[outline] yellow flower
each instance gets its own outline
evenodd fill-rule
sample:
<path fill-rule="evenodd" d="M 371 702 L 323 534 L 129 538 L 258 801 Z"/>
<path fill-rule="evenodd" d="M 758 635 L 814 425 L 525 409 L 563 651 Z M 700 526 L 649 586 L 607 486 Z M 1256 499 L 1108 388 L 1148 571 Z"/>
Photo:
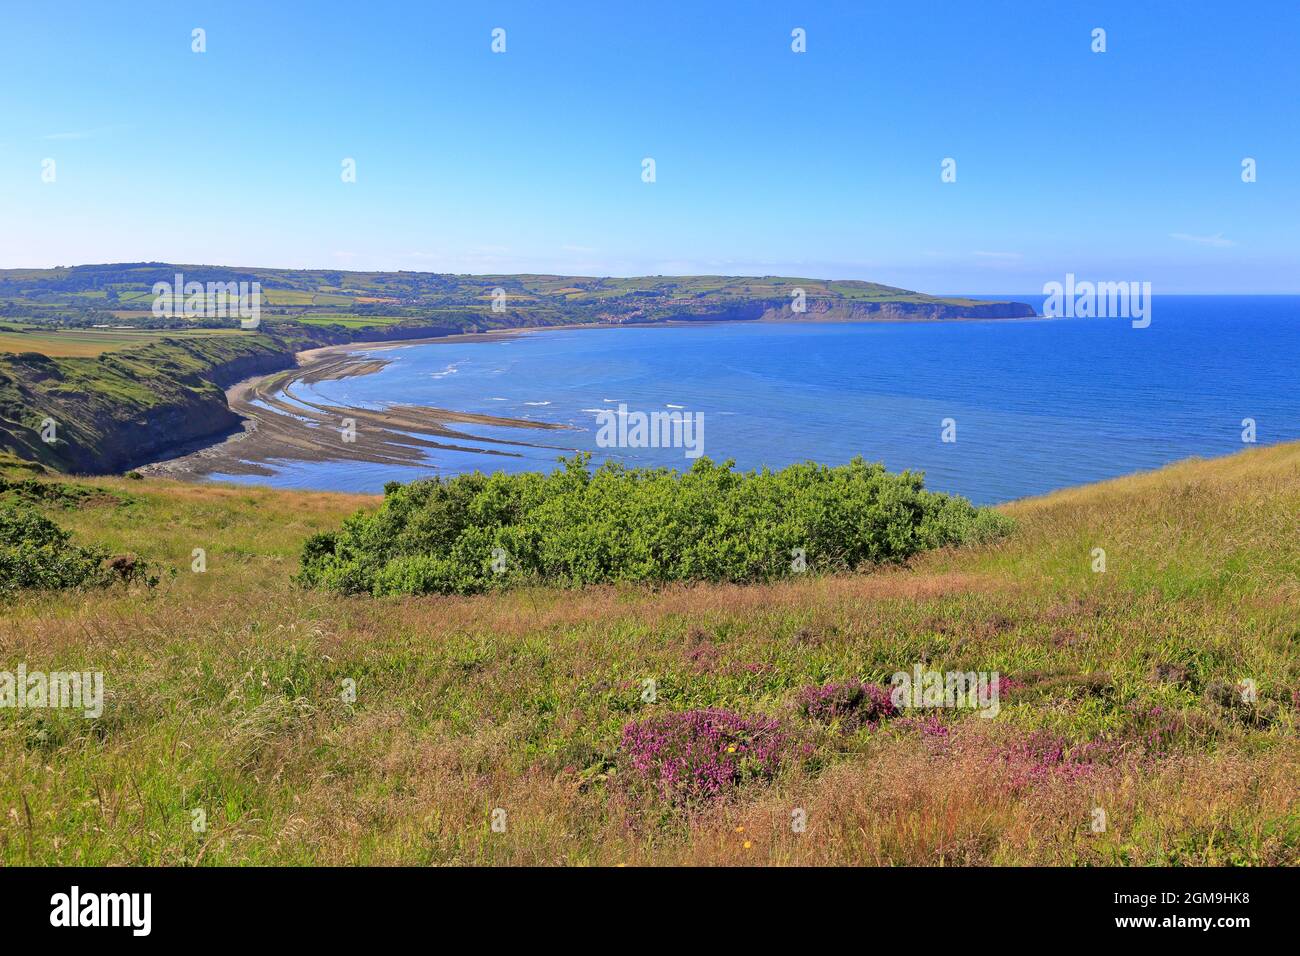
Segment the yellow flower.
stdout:
<path fill-rule="evenodd" d="M 744 848 L 749 850 L 752 846 L 752 842 L 747 840 L 744 843 Z"/>
<path fill-rule="evenodd" d="M 743 825 L 739 825 L 735 828 L 735 832 L 739 833 L 743 833 L 744 829 Z"/>
<path fill-rule="evenodd" d="M 735 745 L 730 745 L 727 749 L 728 754 L 729 753 L 735 753 L 736 749 Z"/>

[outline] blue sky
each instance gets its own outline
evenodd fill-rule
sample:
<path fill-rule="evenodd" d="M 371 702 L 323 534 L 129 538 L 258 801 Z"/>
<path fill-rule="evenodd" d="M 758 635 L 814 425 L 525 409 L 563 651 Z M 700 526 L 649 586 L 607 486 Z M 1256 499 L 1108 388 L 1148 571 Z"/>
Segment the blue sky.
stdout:
<path fill-rule="evenodd" d="M 1300 292 L 1300 4 L 1293 0 L 1068 2 L 1064 0 L 768 3 L 760 2 L 351 3 L 6 3 L 0 14 L 0 267 L 148 260 L 264 266 L 486 272 L 778 274 L 869 279 L 935 293 L 1031 292 L 1071 271 L 1082 278 L 1152 281 L 1155 292 Z M 807 53 L 790 51 L 792 28 L 807 30 Z M 1242 158 L 1257 160 L 1258 182 L 1241 182 Z M 191 53 L 192 28 L 206 29 L 207 53 Z M 941 161 L 956 159 L 957 182 L 940 182 Z M 642 158 L 655 158 L 657 182 L 641 182 Z M 506 53 L 490 51 L 493 28 L 506 29 Z M 1106 29 L 1107 52 L 1091 52 L 1093 28 Z M 341 182 L 341 161 L 355 158 L 357 182 Z M 55 160 L 55 182 L 42 182 L 43 160 Z"/>

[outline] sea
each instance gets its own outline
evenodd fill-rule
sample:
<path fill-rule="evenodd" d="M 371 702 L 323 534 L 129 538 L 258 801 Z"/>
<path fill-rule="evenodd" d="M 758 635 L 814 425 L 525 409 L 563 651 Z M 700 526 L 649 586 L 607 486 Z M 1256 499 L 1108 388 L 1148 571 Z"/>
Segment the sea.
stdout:
<path fill-rule="evenodd" d="M 519 458 L 432 449 L 422 467 L 343 462 L 275 461 L 271 478 L 214 474 L 210 478 L 296 488 L 378 492 L 388 482 L 475 471 L 547 471 L 557 467 L 557 457 L 579 451 L 630 465 L 689 469 L 699 454 L 743 469 L 776 468 L 806 460 L 835 465 L 859 456 L 897 470 L 923 471 L 928 488 L 963 495 L 978 504 L 1001 502 L 1152 468 L 1192 456 L 1211 457 L 1300 437 L 1300 296 L 1156 296 L 1145 329 L 1125 319 L 1096 318 L 849 324 L 728 322 L 642 327 L 541 330 L 484 342 L 456 341 L 358 350 L 390 361 L 377 374 L 297 386 L 300 397 L 323 404 L 380 408 L 390 404 L 411 404 L 562 424 L 563 432 L 458 424 L 466 433 L 547 445 L 515 448 Z M 687 416 L 700 435 L 678 428 L 671 447 L 638 447 L 636 429 L 605 428 L 621 414 L 661 424 L 652 414 Z M 1042 296 L 1012 296 L 1016 299 L 1042 309 Z"/>

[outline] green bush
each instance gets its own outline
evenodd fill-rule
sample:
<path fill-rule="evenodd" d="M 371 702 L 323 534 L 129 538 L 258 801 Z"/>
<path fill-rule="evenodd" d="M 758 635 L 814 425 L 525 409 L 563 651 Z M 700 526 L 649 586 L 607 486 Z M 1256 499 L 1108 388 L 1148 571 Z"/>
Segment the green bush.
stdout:
<path fill-rule="evenodd" d="M 107 551 L 97 548 L 84 548 L 71 543 L 71 534 L 31 508 L 23 505 L 11 504 L 0 507 L 0 598 L 8 597 L 21 590 L 49 590 L 80 587 L 107 586 L 119 581 L 142 580 L 152 585 L 157 580 L 149 575 L 147 565 L 128 555 L 110 559 Z"/>
<path fill-rule="evenodd" d="M 718 465 L 702 458 L 685 474 L 666 469 L 629 469 L 611 462 L 592 472 L 587 455 L 577 455 L 552 474 L 472 474 L 385 487 L 385 500 L 377 512 L 359 512 L 344 521 L 338 532 L 314 535 L 304 546 L 298 584 L 348 593 L 393 594 L 476 593 L 530 580 L 567 586 L 620 581 L 766 581 L 795 574 L 794 549 L 802 549 L 808 571 L 837 571 L 902 560 L 925 549 L 993 539 L 1008 532 L 1010 519 L 957 497 L 925 491 L 919 473 L 892 474 L 859 458 L 839 468 L 803 463 L 779 471 L 735 472 L 730 462 Z"/>

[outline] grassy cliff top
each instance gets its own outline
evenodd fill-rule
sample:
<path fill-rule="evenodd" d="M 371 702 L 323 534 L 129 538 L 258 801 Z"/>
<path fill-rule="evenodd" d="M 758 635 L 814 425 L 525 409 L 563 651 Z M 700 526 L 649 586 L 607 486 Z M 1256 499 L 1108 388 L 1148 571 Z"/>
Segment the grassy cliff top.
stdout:
<path fill-rule="evenodd" d="M 107 699 L 101 719 L 31 709 L 0 714 L 0 862 L 21 863 L 374 863 L 1215 864 L 1300 862 L 1296 691 L 1300 689 L 1300 442 L 1199 461 L 1006 505 L 1017 530 L 997 544 L 928 553 L 895 570 L 745 586 L 592 587 L 580 592 L 539 589 L 473 597 L 357 598 L 292 588 L 303 540 L 380 501 L 374 497 L 120 479 L 49 483 L 42 493 L 15 489 L 87 545 L 101 545 L 176 570 L 155 589 L 29 595 L 0 615 L 1 668 L 103 670 Z M 779 764 L 754 763 L 727 798 L 682 811 L 645 789 L 625 751 L 625 730 L 677 714 L 736 714 L 782 756 Z M 809 691 L 856 680 L 880 683 L 918 663 L 937 670 L 997 670 L 1007 681 L 996 719 L 953 709 L 905 715 L 863 726 L 814 720 L 799 705 Z M 193 832 L 193 809 L 205 810 L 207 831 Z M 493 810 L 506 810 L 505 832 L 491 829 Z M 1097 807 L 1105 811 L 1105 831 L 1091 831 Z"/>

